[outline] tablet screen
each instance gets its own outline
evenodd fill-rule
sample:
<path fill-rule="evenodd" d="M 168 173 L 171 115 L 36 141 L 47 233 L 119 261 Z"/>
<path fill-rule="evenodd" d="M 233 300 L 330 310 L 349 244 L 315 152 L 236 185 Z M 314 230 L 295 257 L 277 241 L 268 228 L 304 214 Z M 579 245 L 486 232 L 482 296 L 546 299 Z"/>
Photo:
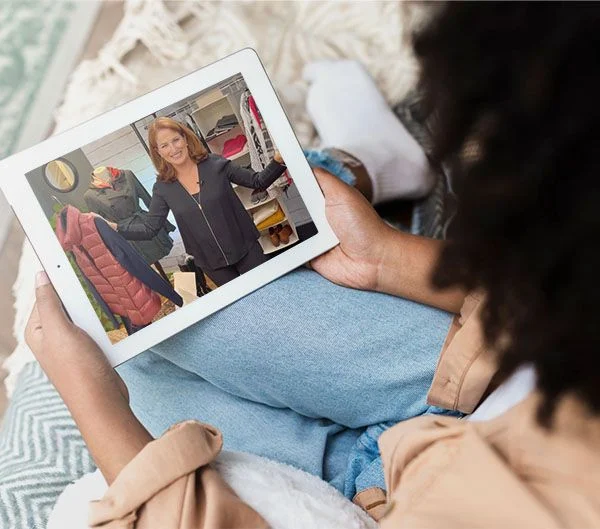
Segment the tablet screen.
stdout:
<path fill-rule="evenodd" d="M 199 303 L 213 291 L 317 233 L 315 225 L 275 145 L 259 109 L 242 75 L 238 74 L 142 118 L 95 141 L 47 162 L 26 174 L 35 195 L 111 342 L 117 343 L 189 303 Z"/>

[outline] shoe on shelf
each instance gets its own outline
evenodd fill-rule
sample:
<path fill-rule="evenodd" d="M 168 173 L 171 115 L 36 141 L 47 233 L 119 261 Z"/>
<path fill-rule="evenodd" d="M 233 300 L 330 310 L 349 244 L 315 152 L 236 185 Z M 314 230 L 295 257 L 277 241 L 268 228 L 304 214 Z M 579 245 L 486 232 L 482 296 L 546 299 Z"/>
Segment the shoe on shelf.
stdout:
<path fill-rule="evenodd" d="M 269 237 L 273 246 L 278 247 L 280 243 L 280 238 L 278 234 L 276 233 L 275 228 L 271 227 L 269 229 Z"/>
<path fill-rule="evenodd" d="M 268 194 L 266 190 L 256 189 L 254 190 L 253 190 L 250 197 L 250 201 L 252 205 L 256 205 L 265 200 L 268 198 Z"/>
<path fill-rule="evenodd" d="M 279 238 L 282 244 L 286 245 L 289 241 L 291 234 L 292 236 L 293 231 L 290 225 L 286 224 L 278 233 Z"/>

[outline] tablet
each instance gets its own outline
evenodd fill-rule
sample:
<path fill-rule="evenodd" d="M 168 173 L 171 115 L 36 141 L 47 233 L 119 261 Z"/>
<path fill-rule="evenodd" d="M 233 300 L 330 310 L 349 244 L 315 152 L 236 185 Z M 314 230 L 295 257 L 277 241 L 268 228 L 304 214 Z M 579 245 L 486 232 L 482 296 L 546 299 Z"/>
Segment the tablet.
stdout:
<path fill-rule="evenodd" d="M 324 198 L 257 54 L 251 49 L 244 49 L 0 162 L 1 187 L 72 320 L 100 345 L 113 366 L 121 363 L 335 246 L 338 242 L 325 217 Z"/>

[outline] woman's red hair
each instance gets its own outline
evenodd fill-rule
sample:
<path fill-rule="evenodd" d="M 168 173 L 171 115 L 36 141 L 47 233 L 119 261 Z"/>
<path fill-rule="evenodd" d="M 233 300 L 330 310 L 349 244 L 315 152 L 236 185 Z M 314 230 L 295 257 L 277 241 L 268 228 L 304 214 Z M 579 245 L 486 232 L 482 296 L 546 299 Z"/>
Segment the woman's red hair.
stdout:
<path fill-rule="evenodd" d="M 173 166 L 162 158 L 158 151 L 158 147 L 156 138 L 159 130 L 167 129 L 180 134 L 185 140 L 187 144 L 190 157 L 197 163 L 205 160 L 208 156 L 208 152 L 199 139 L 189 127 L 169 117 L 158 117 L 150 125 L 148 129 L 148 139 L 150 146 L 150 156 L 157 171 L 158 180 L 164 182 L 173 182 L 177 179 L 175 170 Z"/>

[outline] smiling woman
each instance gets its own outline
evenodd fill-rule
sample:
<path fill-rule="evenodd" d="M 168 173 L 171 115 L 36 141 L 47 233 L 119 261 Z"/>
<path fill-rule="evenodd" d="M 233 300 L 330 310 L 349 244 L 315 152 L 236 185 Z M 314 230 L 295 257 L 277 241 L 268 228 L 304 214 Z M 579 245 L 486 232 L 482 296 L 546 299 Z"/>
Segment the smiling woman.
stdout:
<path fill-rule="evenodd" d="M 194 257 L 195 261 L 218 287 L 265 262 L 267 258 L 259 242 L 260 233 L 230 184 L 235 184 L 254 189 L 266 189 L 287 169 L 277 150 L 271 161 L 262 171 L 258 172 L 240 167 L 224 157 L 208 153 L 199 139 L 190 128 L 169 117 L 159 117 L 151 123 L 148 130 L 150 156 L 158 174 L 153 190 L 149 213 L 145 218 L 110 225 L 128 240 L 146 240 L 152 238 L 165 224 L 169 212 L 173 213 L 181 233 L 186 252 Z"/>
<path fill-rule="evenodd" d="M 313 137 L 313 127 L 304 109 L 304 83 L 299 82 L 304 61 L 319 59 L 326 55 L 333 42 L 345 57 L 365 57 L 368 67 L 379 73 L 378 78 L 389 101 L 398 101 L 410 84 L 414 70 L 410 53 L 395 60 L 396 69 L 382 68 L 404 43 L 398 37 L 398 20 L 409 20 L 401 14 L 407 3 L 375 2 L 366 13 L 361 3 L 350 2 L 322 5 L 317 9 L 306 10 L 302 3 L 256 3 L 250 11 L 241 3 L 202 3 L 193 18 L 187 18 L 182 32 L 170 33 L 170 47 L 159 47 L 155 38 L 150 52 L 139 39 L 133 54 L 118 49 L 117 70 L 98 59 L 94 52 L 85 54 L 90 60 L 83 62 L 72 77 L 62 106 L 57 114 L 58 128 L 63 130 L 112 108 L 116 104 L 148 90 L 171 81 L 189 71 L 253 43 L 265 58 L 299 137 L 307 144 Z M 14 439 L 4 446 L 14 446 L 14 460 L 7 454 L 5 475 L 0 461 L 0 490 L 4 479 L 14 480 L 14 494 L 0 510 L 0 527 L 46 527 L 46 519 L 59 489 L 91 469 L 93 464 L 65 410 L 59 415 L 60 398 L 55 394 L 49 397 L 50 385 L 33 362 L 22 373 L 13 402 L 15 421 L 4 423 L 5 429 Z M 30 247 L 22 262 L 18 305 L 21 309 L 16 323 L 17 335 L 21 335 L 31 304 L 35 259 Z M 38 10 L 47 28 L 56 10 L 69 11 L 69 4 L 61 2 L 19 3 L 2 3 L 0 27 L 5 31 L 4 14 L 9 18 L 11 9 Z M 184 42 L 189 51 L 184 60 L 157 60 L 153 53 L 179 48 Z M 128 18 L 129 23 L 120 34 L 132 35 L 132 27 L 149 26 L 147 15 Z M 122 74 L 124 67 L 145 81 L 134 86 Z M 70 440 L 63 452 L 57 453 L 55 444 L 47 442 L 49 438 Z M 95 31 L 110 38 L 115 28 L 96 23 Z M 102 3 L 102 12 L 122 8 L 120 2 Z M 154 23 L 154 27 L 172 27 L 173 22 L 163 16 Z M 311 41 L 311 46 L 298 56 L 298 41 Z M 77 9 L 95 6 L 95 2 L 73 2 Z M 22 396 L 32 399 L 37 393 L 36 408 Z M 11 51 L 9 45 L 0 49 L 0 55 Z M 31 454 L 31 459 L 16 458 L 24 453 Z M 379 54 L 369 54 L 368 49 L 379 49 Z M 125 2 L 125 10 L 131 10 L 132 2 Z M 283 22 L 275 26 L 271 23 L 274 18 Z M 16 368 L 12 368 L 12 380 L 16 380 Z M 350 23 L 358 18 L 362 19 L 360 25 Z M 80 35 L 84 35 L 83 24 L 79 24 Z M 19 360 L 25 349 L 22 345 L 19 350 Z M 7 268 L 3 263 L 3 275 L 7 275 Z M 40 39 L 50 34 L 39 32 Z M 11 280 L 5 291 L 10 294 Z M 157 19 L 155 8 L 151 22 Z M 205 42 L 215 43 L 209 49 Z M 157 1 L 146 6 L 159 6 Z M 195 34 L 203 38 L 189 38 Z M 0 75 L 0 83 L 7 79 Z M 0 127 L 8 123 L 4 118 Z"/>

